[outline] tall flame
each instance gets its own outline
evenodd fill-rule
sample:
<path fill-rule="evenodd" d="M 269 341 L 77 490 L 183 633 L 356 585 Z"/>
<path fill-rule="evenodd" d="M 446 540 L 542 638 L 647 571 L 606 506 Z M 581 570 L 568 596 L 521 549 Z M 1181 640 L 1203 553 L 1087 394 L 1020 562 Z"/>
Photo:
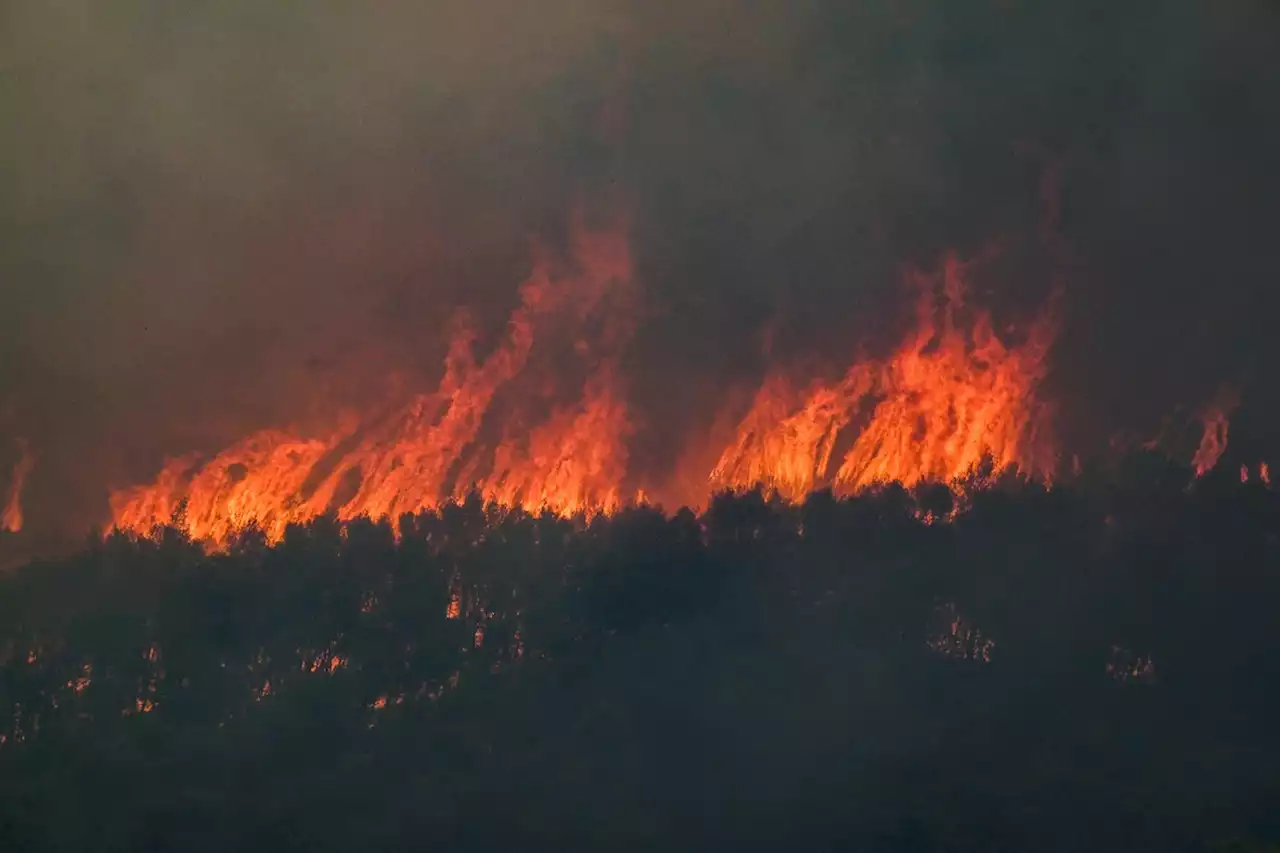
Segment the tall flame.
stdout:
<path fill-rule="evenodd" d="M 19 450 L 19 457 L 13 468 L 10 481 L 9 494 L 3 510 L 0 514 L 0 530 L 16 533 L 21 531 L 24 525 L 24 515 L 22 505 L 22 494 L 27 481 L 35 466 L 35 458 L 25 440 L 19 439 L 17 442 Z"/>
<path fill-rule="evenodd" d="M 418 395 L 389 417 L 375 420 L 350 415 L 329 435 L 305 437 L 292 430 L 261 430 L 207 461 L 187 457 L 169 462 L 153 483 L 111 495 L 113 523 L 119 528 L 144 533 L 182 513 L 182 522 L 193 537 L 224 544 L 239 529 L 254 523 L 272 540 L 281 538 L 287 526 L 333 510 L 342 521 L 365 515 L 390 518 L 431 508 L 476 489 L 489 500 L 537 511 L 547 509 L 564 514 L 606 512 L 618 506 L 626 467 L 625 439 L 629 423 L 612 362 L 631 329 L 619 309 L 632 273 L 625 233 L 588 231 L 578 217 L 572 230 L 572 272 L 556 275 L 549 255 L 540 252 L 531 277 L 520 287 L 520 302 L 509 318 L 504 336 L 486 359 L 474 357 L 475 335 L 463 315 L 457 317 L 440 384 L 433 392 Z M 526 369 L 543 332 L 566 325 L 580 333 L 597 328 L 594 345 L 579 337 L 575 355 L 593 362 L 577 403 L 538 419 L 537 410 L 555 402 L 544 389 L 548 383 L 512 384 Z M 533 423 L 528 430 L 504 435 L 496 444 L 487 440 L 486 427 L 497 396 L 507 391 L 510 423 Z"/>
<path fill-rule="evenodd" d="M 1229 418 L 1237 403 L 1237 398 L 1233 392 L 1224 392 L 1202 412 L 1203 433 L 1192 463 L 1197 477 L 1204 475 L 1213 469 L 1226 449 L 1229 436 Z"/>
<path fill-rule="evenodd" d="M 627 450 L 624 442 L 630 430 L 626 405 L 616 396 L 612 368 L 606 368 L 587 382 L 582 401 L 575 407 L 555 412 L 548 421 L 534 428 L 526 439 L 512 435 L 495 450 L 493 473 L 476 484 L 487 501 L 534 510 L 549 510 L 562 515 L 615 511 L 622 502 L 618 489 L 626 473 Z"/>
<path fill-rule="evenodd" d="M 846 493 L 891 481 L 910 486 L 925 480 L 949 482 L 962 478 L 989 460 L 997 471 L 1013 469 L 1029 475 L 1052 476 L 1056 452 L 1049 428 L 1049 408 L 1037 398 L 1055 328 L 1054 304 L 1032 326 L 1021 346 L 1008 346 L 995 335 L 989 313 L 974 310 L 967 332 L 957 321 L 965 306 L 964 263 L 949 257 L 942 270 L 942 305 L 938 307 L 935 289 L 927 286 L 919 303 L 917 327 L 885 362 L 857 361 L 836 384 L 816 383 L 798 394 L 783 375 L 768 376 L 730 446 L 721 457 L 710 479 L 719 488 L 741 488 L 762 484 L 793 500 L 824 483 Z M 868 422 L 856 435 L 833 475 L 829 469 L 842 432 L 862 417 Z"/>
<path fill-rule="evenodd" d="M 112 518 L 118 528 L 143 533 L 177 518 L 193 537 L 222 544 L 251 523 L 278 540 L 288 526 L 332 511 L 341 521 L 363 516 L 396 519 L 476 492 L 491 503 L 565 515 L 608 513 L 645 494 L 626 490 L 630 417 L 621 386 L 619 358 L 633 331 L 627 298 L 632 263 L 624 234 L 589 232 L 577 220 L 571 245 L 572 272 L 557 274 L 546 253 L 539 256 L 502 337 L 484 359 L 475 357 L 476 337 L 463 314 L 456 319 L 439 386 L 376 418 L 347 414 L 332 431 L 318 435 L 274 429 L 257 432 L 208 460 L 190 456 L 170 461 L 152 483 L 112 494 Z M 964 262 L 948 257 L 938 278 L 917 277 L 921 292 L 916 326 L 887 360 L 856 360 L 837 381 L 796 384 L 780 371 L 767 377 L 708 478 L 701 470 L 695 477 L 711 489 L 767 485 L 793 501 L 826 484 L 845 494 L 886 482 L 957 481 L 989 461 L 997 469 L 1051 478 L 1057 456 L 1039 390 L 1055 328 L 1053 303 L 1014 346 L 996 336 L 989 313 L 965 306 Z M 547 370 L 547 351 L 559 342 L 572 341 L 571 367 Z M 571 395 L 565 393 L 564 376 L 577 376 Z"/>

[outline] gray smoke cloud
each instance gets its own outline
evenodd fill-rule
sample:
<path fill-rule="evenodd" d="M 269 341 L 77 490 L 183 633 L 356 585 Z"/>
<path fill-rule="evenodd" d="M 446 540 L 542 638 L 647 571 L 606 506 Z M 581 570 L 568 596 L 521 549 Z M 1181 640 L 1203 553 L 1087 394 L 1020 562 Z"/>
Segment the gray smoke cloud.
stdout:
<path fill-rule="evenodd" d="M 1026 316 L 1059 278 L 1066 284 L 1067 318 L 1055 359 L 1057 392 L 1069 402 L 1066 434 L 1097 435 L 1206 398 L 1220 380 L 1253 382 L 1255 399 L 1278 411 L 1263 374 L 1275 357 L 1277 258 L 1272 232 L 1280 217 L 1280 12 L 1260 0 L 1149 3 L 914 0 L 648 3 L 641 0 L 482 0 L 165 3 L 155 0 L 46 0 L 8 4 L 1 14 L 0 157 L 0 391 L 39 453 L 28 514 L 65 533 L 100 519 L 107 485 L 149 473 L 163 453 L 214 447 L 250 427 L 297 416 L 318 401 L 359 397 L 391 369 L 431 372 L 449 313 L 463 303 L 499 323 L 526 268 L 529 235 L 556 236 L 576 196 L 626 206 L 650 310 L 632 355 L 632 393 L 649 426 L 637 437 L 640 459 L 705 414 L 710 393 L 760 370 L 762 328 L 772 323 L 775 355 L 813 350 L 835 359 L 891 338 L 904 316 L 899 270 L 1006 235 L 1021 247 L 978 291 L 1012 317 Z M 1037 187 L 1050 167 L 1062 171 L 1055 247 L 1037 241 L 1044 208 Z"/>

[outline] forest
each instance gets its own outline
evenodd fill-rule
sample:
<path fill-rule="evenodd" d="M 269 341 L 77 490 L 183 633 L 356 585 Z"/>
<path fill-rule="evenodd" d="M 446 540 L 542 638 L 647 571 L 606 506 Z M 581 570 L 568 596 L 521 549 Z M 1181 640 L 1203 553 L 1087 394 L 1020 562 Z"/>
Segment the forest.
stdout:
<path fill-rule="evenodd" d="M 717 495 L 701 514 L 639 506 L 592 518 L 529 514 L 470 499 L 393 521 L 319 519 L 287 528 L 279 543 L 250 528 L 221 549 L 190 541 L 180 512 L 147 537 L 117 532 L 90 538 L 76 556 L 33 563 L 0 579 L 0 850 L 10 851 L 693 850 L 1031 851 L 1265 851 L 1280 840 L 1280 729 L 1275 722 L 1280 689 L 1280 494 L 1221 469 L 1202 477 L 1154 453 L 1139 453 L 1112 467 L 1052 484 L 989 475 L 966 486 L 880 487 L 844 499 L 820 491 L 795 504 L 757 490 Z"/>

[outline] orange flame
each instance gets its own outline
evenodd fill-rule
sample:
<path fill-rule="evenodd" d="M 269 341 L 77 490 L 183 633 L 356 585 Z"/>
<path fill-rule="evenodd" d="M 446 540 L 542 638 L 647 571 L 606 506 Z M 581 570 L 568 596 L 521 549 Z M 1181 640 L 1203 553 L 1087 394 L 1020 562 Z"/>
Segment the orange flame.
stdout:
<path fill-rule="evenodd" d="M 1205 475 L 1215 467 L 1227 446 L 1229 435 L 1229 416 L 1237 404 L 1237 397 L 1232 392 L 1223 392 L 1218 400 L 1208 406 L 1201 415 L 1204 430 L 1199 445 L 1192 462 L 1197 477 Z"/>
<path fill-rule="evenodd" d="M 611 368 L 590 379 L 586 386 L 583 400 L 575 408 L 555 412 L 547 422 L 535 428 L 524 442 L 517 435 L 509 438 L 496 449 L 492 474 L 477 484 L 486 501 L 533 510 L 549 510 L 562 515 L 614 511 L 620 506 L 619 485 L 625 476 L 627 455 L 625 440 L 629 432 L 626 405 L 615 397 Z"/>
<path fill-rule="evenodd" d="M 624 233 L 588 231 L 575 217 L 571 246 L 574 271 L 556 276 L 545 252 L 520 290 L 520 300 L 497 347 L 482 361 L 473 356 L 474 335 L 462 314 L 456 321 L 441 381 L 434 392 L 416 396 L 393 416 L 376 421 L 348 415 L 333 433 L 308 438 L 289 430 L 263 430 L 205 462 L 190 457 L 169 462 L 152 484 L 116 492 L 110 497 L 114 526 L 143 534 L 178 517 L 192 537 L 224 545 L 239 529 L 256 524 L 271 540 L 280 540 L 287 526 L 333 510 L 342 521 L 362 516 L 389 518 L 433 508 L 476 489 L 488 500 L 533 511 L 548 510 L 565 514 L 609 512 L 618 506 L 626 465 L 624 441 L 629 429 L 628 412 L 617 387 L 613 358 L 631 333 L 616 303 L 626 297 L 632 262 Z M 574 354 L 595 361 L 577 402 L 537 421 L 536 408 L 546 405 L 548 393 L 513 384 L 528 366 L 542 332 L 567 323 L 579 331 L 599 328 L 594 345 L 579 337 Z M 495 446 L 484 433 L 496 397 L 505 392 L 513 398 L 511 423 L 534 423 L 521 434 L 507 434 Z"/>
<path fill-rule="evenodd" d="M 964 263 L 949 257 L 942 270 L 943 304 L 939 310 L 933 288 L 927 288 L 920 302 L 917 328 L 886 362 L 856 362 L 835 385 L 817 383 L 798 395 L 784 376 L 772 375 L 764 382 L 749 413 L 741 422 L 735 442 L 725 451 L 710 478 L 718 488 L 749 488 L 759 483 L 794 501 L 825 482 L 846 493 L 893 480 L 909 486 L 927 480 L 951 483 L 975 471 L 988 458 L 996 471 L 1011 470 L 1049 478 L 1055 465 L 1055 451 L 1048 423 L 1049 409 L 1036 397 L 1055 329 L 1053 304 L 1034 325 L 1020 347 L 1007 346 L 995 335 L 988 312 L 974 311 L 968 332 L 958 327 L 957 316 L 964 308 Z M 868 424 L 856 434 L 833 476 L 829 471 L 841 431 L 869 412 Z"/>
<path fill-rule="evenodd" d="M 0 529 L 13 533 L 20 532 L 24 525 L 24 516 L 21 499 L 26 482 L 35 467 L 35 458 L 25 440 L 17 440 L 20 454 L 12 472 L 8 499 L 0 516 Z"/>
<path fill-rule="evenodd" d="M 484 359 L 475 357 L 475 333 L 459 314 L 438 386 L 377 418 L 347 415 L 329 432 L 315 436 L 288 429 L 260 430 L 211 458 L 187 457 L 169 461 L 153 482 L 111 495 L 112 520 L 119 529 L 145 534 L 174 519 L 194 538 L 225 546 L 244 527 L 257 525 L 272 542 L 283 537 L 286 527 L 330 512 L 343 521 L 362 516 L 394 519 L 476 493 L 495 504 L 563 515 L 606 513 L 647 500 L 645 490 L 627 487 L 630 416 L 619 378 L 619 356 L 633 332 L 628 309 L 631 257 L 624 233 L 587 231 L 576 219 L 572 231 L 570 273 L 557 269 L 540 253 L 501 338 Z M 957 481 L 984 465 L 1050 479 L 1057 454 L 1039 391 L 1055 329 L 1055 301 L 1014 346 L 997 337 L 989 313 L 965 306 L 964 262 L 948 257 L 938 280 L 921 276 L 917 326 L 887 360 L 857 360 L 838 381 L 797 386 L 779 372 L 767 377 L 728 442 L 712 444 L 714 466 L 708 479 L 705 462 L 675 473 L 680 481 L 733 489 L 765 484 L 793 501 L 826 484 L 846 494 L 886 482 Z M 568 333 L 575 367 L 543 374 L 546 350 Z M 572 395 L 564 394 L 564 374 L 581 378 Z M 453 601 L 448 615 L 459 616 L 459 602 Z"/>

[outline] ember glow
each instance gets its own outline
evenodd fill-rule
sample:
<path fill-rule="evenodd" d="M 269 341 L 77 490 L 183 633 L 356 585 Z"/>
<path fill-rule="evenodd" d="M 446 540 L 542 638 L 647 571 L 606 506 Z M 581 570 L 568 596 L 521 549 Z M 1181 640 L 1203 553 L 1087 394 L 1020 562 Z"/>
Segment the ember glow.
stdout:
<path fill-rule="evenodd" d="M 21 531 L 24 525 L 24 515 L 22 505 L 22 493 L 35 465 L 35 458 L 26 441 L 18 440 L 19 456 L 11 475 L 8 497 L 0 516 L 0 530 L 16 533 Z"/>

